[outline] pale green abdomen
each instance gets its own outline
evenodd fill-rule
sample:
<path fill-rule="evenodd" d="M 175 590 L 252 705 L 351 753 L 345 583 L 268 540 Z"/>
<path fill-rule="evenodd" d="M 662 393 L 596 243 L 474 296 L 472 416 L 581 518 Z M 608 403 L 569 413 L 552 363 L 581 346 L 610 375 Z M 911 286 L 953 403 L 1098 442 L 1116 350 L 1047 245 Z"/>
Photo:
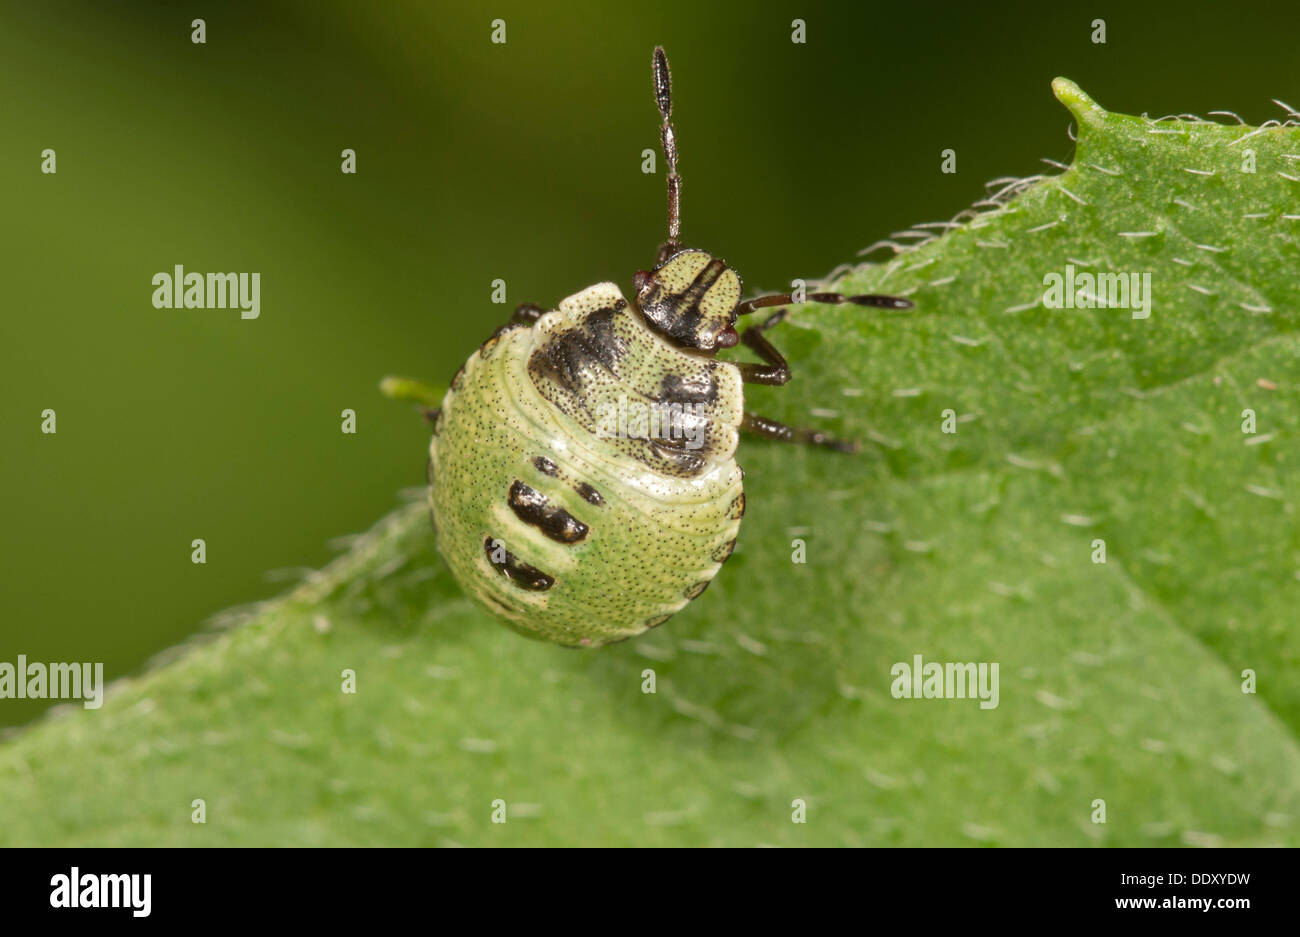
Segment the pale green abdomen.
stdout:
<path fill-rule="evenodd" d="M 740 470 L 734 460 L 734 431 L 724 451 L 712 455 L 700 473 L 684 478 L 660 473 L 564 413 L 541 394 L 528 370 L 528 358 L 550 330 L 520 329 L 508 331 L 473 355 L 444 401 L 431 446 L 431 502 L 439 550 L 461 585 L 496 615 L 524 634 L 568 645 L 597 645 L 636 635 L 664 620 L 701 592 L 731 552 L 744 508 Z M 736 399 L 724 400 L 728 418 L 739 412 L 738 381 Z"/>

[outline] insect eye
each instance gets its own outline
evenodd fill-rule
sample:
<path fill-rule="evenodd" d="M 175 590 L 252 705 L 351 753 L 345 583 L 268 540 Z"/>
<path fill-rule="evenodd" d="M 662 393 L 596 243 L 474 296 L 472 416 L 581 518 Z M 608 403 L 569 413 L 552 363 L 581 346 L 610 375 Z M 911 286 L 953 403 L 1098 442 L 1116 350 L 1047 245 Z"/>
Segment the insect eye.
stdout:
<path fill-rule="evenodd" d="M 734 327 L 730 326 L 719 332 L 716 338 L 716 346 L 722 348 L 731 348 L 738 344 L 739 336 Z"/>

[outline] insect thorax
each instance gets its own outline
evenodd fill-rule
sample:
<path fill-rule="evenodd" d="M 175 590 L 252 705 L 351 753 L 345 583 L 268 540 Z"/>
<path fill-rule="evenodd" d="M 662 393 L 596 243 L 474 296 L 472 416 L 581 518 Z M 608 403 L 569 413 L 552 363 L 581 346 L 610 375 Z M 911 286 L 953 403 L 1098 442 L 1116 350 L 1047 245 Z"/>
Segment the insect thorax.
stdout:
<path fill-rule="evenodd" d="M 561 301 L 558 310 L 538 321 L 526 366 L 533 387 L 579 432 L 584 432 L 599 448 L 632 460 L 658 474 L 674 477 L 694 477 L 734 455 L 743 408 L 741 381 L 734 365 L 675 347 L 650 328 L 637 310 L 629 306 L 615 285 L 603 282 Z"/>

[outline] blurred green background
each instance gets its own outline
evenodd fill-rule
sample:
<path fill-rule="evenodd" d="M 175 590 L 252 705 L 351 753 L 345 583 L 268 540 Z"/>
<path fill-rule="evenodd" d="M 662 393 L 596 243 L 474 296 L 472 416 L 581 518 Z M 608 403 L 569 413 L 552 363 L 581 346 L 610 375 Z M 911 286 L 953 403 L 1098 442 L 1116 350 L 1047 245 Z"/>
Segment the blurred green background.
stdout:
<path fill-rule="evenodd" d="M 844 2 L 568 4 L 497 2 L 486 8 L 414 2 L 5 3 L 0 8 L 4 315 L 1 319 L 4 547 L 0 595 L 0 660 L 103 660 L 108 680 L 130 673 L 224 608 L 272 596 L 284 586 L 270 571 L 317 567 L 331 558 L 330 539 L 362 529 L 397 503 L 398 489 L 423 484 L 427 429 L 410 408 L 381 399 L 375 385 L 386 372 L 446 380 L 486 334 L 523 300 L 548 305 L 598 279 L 622 283 L 651 263 L 664 226 L 663 176 L 641 174 L 641 150 L 658 145 L 648 70 L 652 45 L 663 42 L 673 62 L 686 240 L 727 257 L 753 292 L 824 274 L 870 243 L 915 222 L 945 220 L 981 196 L 987 179 L 1046 171 L 1039 157 L 1069 160 L 1068 114 L 1049 94 L 1051 77 L 1069 75 L 1110 110 L 1158 114 L 1236 110 L 1251 124 L 1285 116 L 1269 98 L 1300 103 L 1293 2 L 1198 9 L 1183 3 L 1003 7 Z M 151 277 L 178 264 L 198 272 L 260 272 L 262 316 L 243 322 L 237 311 L 153 309 Z M 0 727 L 30 721 L 45 703 L 3 700 Z M 206 18 L 207 44 L 190 43 L 191 19 Z M 57 410 L 58 435 L 39 432 L 43 409 Z M 508 305 L 489 302 L 494 278 L 508 282 Z M 192 539 L 207 540 L 207 565 L 190 563 Z M 357 435 L 339 432 L 343 408 L 357 411 Z M 339 172 L 344 147 L 357 151 L 357 175 Z M 57 175 L 39 172 L 43 149 L 57 150 Z M 940 173 L 942 149 L 956 149 L 958 173 Z M 489 42 L 492 19 L 506 20 L 507 43 Z M 806 21 L 807 44 L 790 42 L 792 19 Z M 1095 18 L 1106 20 L 1106 44 L 1090 41 Z"/>

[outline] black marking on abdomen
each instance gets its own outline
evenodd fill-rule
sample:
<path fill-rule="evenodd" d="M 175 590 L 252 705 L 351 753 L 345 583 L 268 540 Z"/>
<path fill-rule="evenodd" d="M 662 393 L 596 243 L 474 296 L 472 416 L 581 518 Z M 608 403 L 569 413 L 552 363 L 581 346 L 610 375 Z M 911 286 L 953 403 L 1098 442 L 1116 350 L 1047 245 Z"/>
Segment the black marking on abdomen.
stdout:
<path fill-rule="evenodd" d="M 684 593 L 684 597 L 689 600 L 693 600 L 703 593 L 710 583 L 710 579 L 699 582 L 687 589 Z"/>
<path fill-rule="evenodd" d="M 519 480 L 515 480 L 510 488 L 508 502 L 515 514 L 526 523 L 537 527 L 550 538 L 558 542 L 571 544 L 582 540 L 590 529 L 562 507 L 551 505 L 547 497 Z"/>
<path fill-rule="evenodd" d="M 671 373 L 663 377 L 656 401 L 661 404 L 669 405 L 674 403 L 684 405 L 713 404 L 717 401 L 718 389 L 714 374 L 717 366 L 710 361 L 708 369 L 701 373 L 686 375 Z"/>
<path fill-rule="evenodd" d="M 729 507 L 729 516 L 731 519 L 738 520 L 744 516 L 746 504 L 743 491 L 733 499 Z"/>
<path fill-rule="evenodd" d="M 712 559 L 716 562 L 720 563 L 724 562 L 732 555 L 737 541 L 734 539 L 715 549 L 712 554 Z"/>
<path fill-rule="evenodd" d="M 700 453 L 708 450 L 689 450 L 681 441 L 652 439 L 648 443 L 654 454 L 673 466 L 675 470 L 673 474 L 683 477 L 691 477 L 699 474 L 706 466 L 705 457 Z M 647 457 L 637 456 L 638 460 L 650 467 L 662 472 L 662 468 Z"/>
<path fill-rule="evenodd" d="M 548 476 L 555 477 L 559 476 L 559 469 L 555 462 L 543 456 L 538 456 L 533 459 L 533 464 L 539 471 Z"/>
<path fill-rule="evenodd" d="M 671 613 L 665 615 L 653 617 L 644 621 L 644 628 L 651 629 L 657 627 L 665 622 L 672 617 Z"/>
<path fill-rule="evenodd" d="M 594 371 L 600 369 L 615 375 L 618 363 L 628 350 L 627 341 L 617 333 L 613 319 L 627 302 L 623 301 L 617 308 L 604 308 L 592 312 L 578 326 L 556 333 L 530 356 L 528 370 L 535 384 L 551 380 L 570 393 L 580 395 L 584 385 Z"/>
<path fill-rule="evenodd" d="M 597 489 L 584 482 L 575 486 L 575 490 L 584 500 L 593 505 L 600 506 L 604 504 L 604 498 Z"/>
<path fill-rule="evenodd" d="M 522 562 L 512 554 L 505 550 L 500 541 L 491 537 L 485 539 L 484 547 L 489 563 L 515 585 L 528 591 L 544 591 L 551 588 L 555 581 L 553 577 L 528 564 Z M 498 549 L 504 556 L 499 562 L 494 556 Z"/>

